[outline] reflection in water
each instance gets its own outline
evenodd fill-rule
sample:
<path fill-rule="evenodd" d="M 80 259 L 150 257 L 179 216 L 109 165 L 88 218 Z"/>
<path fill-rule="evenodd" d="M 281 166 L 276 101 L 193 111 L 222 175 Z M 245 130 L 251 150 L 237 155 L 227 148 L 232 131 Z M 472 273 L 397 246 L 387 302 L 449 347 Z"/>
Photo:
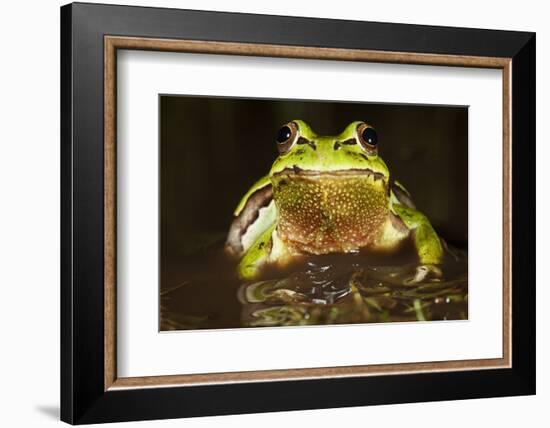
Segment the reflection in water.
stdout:
<path fill-rule="evenodd" d="M 311 257 L 299 265 L 283 271 L 266 272 L 266 280 L 243 283 L 228 273 L 234 265 L 226 263 L 222 269 L 222 258 L 218 258 L 220 269 L 209 269 L 211 277 L 203 271 L 202 275 L 194 277 L 188 271 L 179 274 L 188 277 L 173 288 L 163 290 L 161 294 L 161 330 L 203 329 L 272 326 L 283 326 L 393 322 L 468 319 L 467 254 L 452 248 L 442 267 L 442 276 L 435 275 L 424 267 L 407 260 L 393 260 L 393 265 L 360 255 L 331 255 Z"/>

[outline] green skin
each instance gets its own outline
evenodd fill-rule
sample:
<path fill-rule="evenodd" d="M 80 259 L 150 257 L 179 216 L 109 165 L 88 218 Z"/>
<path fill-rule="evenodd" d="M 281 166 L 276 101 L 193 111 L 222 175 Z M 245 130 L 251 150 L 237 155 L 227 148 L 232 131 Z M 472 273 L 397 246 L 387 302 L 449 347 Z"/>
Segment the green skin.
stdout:
<path fill-rule="evenodd" d="M 403 241 L 412 238 L 420 261 L 431 273 L 440 274 L 438 267 L 443 257 L 442 243 L 426 216 L 414 208 L 410 196 L 404 187 L 397 182 L 390 181 L 390 172 L 382 158 L 378 155 L 376 146 L 370 146 L 361 140 L 360 130 L 370 126 L 362 122 L 351 122 L 340 135 L 332 136 L 317 135 L 303 120 L 293 120 L 292 124 L 296 132 L 291 142 L 274 162 L 268 174 L 256 182 L 244 196 L 235 211 L 235 219 L 228 235 L 227 250 L 239 257 L 238 274 L 243 279 L 256 279 L 265 265 L 283 265 L 307 254 L 353 253 L 365 248 L 372 251 L 390 252 L 398 248 Z M 260 193 L 263 199 L 258 203 Z"/>

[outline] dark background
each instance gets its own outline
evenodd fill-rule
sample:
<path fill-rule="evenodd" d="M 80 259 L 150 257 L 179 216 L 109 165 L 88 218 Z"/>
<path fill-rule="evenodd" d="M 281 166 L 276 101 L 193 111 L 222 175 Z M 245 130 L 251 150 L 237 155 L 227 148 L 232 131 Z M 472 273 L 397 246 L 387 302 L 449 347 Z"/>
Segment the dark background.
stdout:
<path fill-rule="evenodd" d="M 180 264 L 213 243 L 224 239 L 231 221 L 234 208 L 253 182 L 267 173 L 278 154 L 275 143 L 276 133 L 280 126 L 293 119 L 304 119 L 318 134 L 337 135 L 353 120 L 363 120 L 375 127 L 379 137 L 379 153 L 388 165 L 391 175 L 402 183 L 411 193 L 418 208 L 428 216 L 435 228 L 447 241 L 463 248 L 467 246 L 468 218 L 468 111 L 466 107 L 458 107 L 312 101 L 248 99 L 162 95 L 160 99 L 161 141 L 161 257 L 164 263 Z"/>

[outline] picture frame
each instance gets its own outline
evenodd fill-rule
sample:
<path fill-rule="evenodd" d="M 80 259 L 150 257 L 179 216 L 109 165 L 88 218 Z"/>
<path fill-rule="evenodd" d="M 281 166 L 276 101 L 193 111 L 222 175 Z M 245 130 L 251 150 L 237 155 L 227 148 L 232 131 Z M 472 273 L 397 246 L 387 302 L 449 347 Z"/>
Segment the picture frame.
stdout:
<path fill-rule="evenodd" d="M 74 3 L 61 7 L 61 420 L 77 424 L 398 403 L 535 394 L 535 33 L 518 32 L 199 11 Z M 501 69 L 502 73 L 502 137 L 503 157 L 494 161 L 503 166 L 503 215 L 502 358 L 493 359 L 435 361 L 357 366 L 323 367 L 160 376 L 122 377 L 117 376 L 117 196 L 117 55 L 118 50 L 133 50 L 300 59 Z"/>

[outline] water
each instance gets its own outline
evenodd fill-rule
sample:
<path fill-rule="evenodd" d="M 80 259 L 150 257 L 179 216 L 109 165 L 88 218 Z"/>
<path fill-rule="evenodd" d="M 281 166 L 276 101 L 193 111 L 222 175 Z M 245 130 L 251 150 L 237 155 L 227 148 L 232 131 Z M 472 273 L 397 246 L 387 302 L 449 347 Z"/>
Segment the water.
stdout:
<path fill-rule="evenodd" d="M 261 280 L 244 282 L 235 276 L 236 261 L 228 258 L 219 246 L 210 249 L 192 259 L 166 267 L 161 291 L 160 324 L 161 330 L 215 329 L 249 327 L 342 324 L 445 320 L 463 320 L 468 318 L 467 252 L 449 247 L 439 276 L 416 262 L 409 247 L 390 257 L 369 255 L 365 253 L 312 256 L 284 269 L 270 269 L 263 272 Z"/>

